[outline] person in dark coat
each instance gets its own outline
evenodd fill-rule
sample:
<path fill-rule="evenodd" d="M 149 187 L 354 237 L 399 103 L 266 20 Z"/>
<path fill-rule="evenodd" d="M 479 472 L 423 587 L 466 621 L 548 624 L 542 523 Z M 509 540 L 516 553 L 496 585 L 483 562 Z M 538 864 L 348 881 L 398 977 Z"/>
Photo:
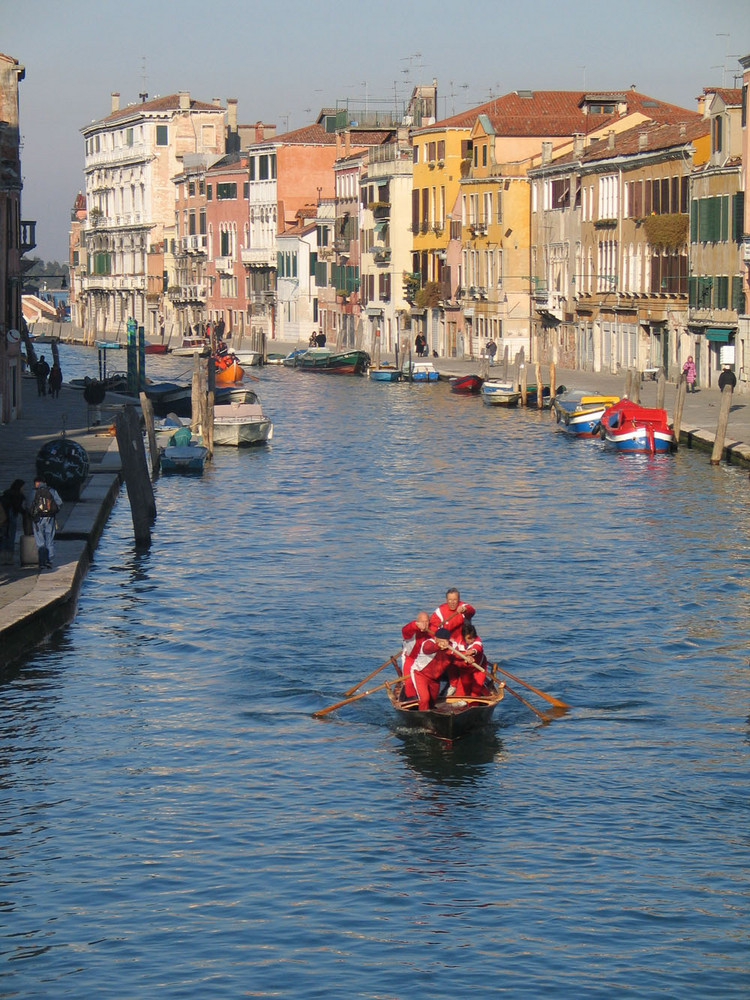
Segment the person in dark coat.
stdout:
<path fill-rule="evenodd" d="M 50 373 L 50 368 L 43 355 L 41 355 L 35 367 L 34 372 L 36 378 L 38 391 L 38 396 L 46 396 L 47 392 L 47 380 Z"/>
<path fill-rule="evenodd" d="M 734 391 L 737 381 L 735 374 L 728 365 L 724 365 L 718 380 L 718 386 L 723 392 L 724 386 L 729 385 Z"/>
<path fill-rule="evenodd" d="M 54 362 L 50 371 L 48 378 L 49 395 L 54 398 L 58 398 L 63 379 L 60 365 L 56 362 Z"/>
<path fill-rule="evenodd" d="M 0 561 L 6 564 L 12 564 L 18 517 L 23 515 L 27 508 L 27 501 L 23 491 L 24 481 L 17 478 L 0 496 L 0 502 L 6 517 L 5 523 L 0 531 Z"/>

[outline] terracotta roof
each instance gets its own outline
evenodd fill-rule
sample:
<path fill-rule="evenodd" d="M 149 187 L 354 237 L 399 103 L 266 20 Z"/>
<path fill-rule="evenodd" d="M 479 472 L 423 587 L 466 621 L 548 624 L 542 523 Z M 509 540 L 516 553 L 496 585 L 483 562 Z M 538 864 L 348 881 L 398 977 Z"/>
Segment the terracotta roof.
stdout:
<path fill-rule="evenodd" d="M 706 87 L 703 94 L 707 97 L 712 94 L 716 94 L 717 96 L 721 97 L 725 104 L 729 106 L 739 106 L 742 102 L 742 88 L 730 88 Z"/>
<path fill-rule="evenodd" d="M 552 161 L 551 165 L 562 165 L 576 160 L 584 164 L 619 157 L 649 153 L 682 147 L 694 140 L 709 135 L 710 123 L 700 117 L 691 117 L 689 121 L 673 123 L 645 122 L 618 134 L 614 134 L 614 141 L 611 147 L 609 137 L 593 141 L 579 156 L 571 152 Z"/>
<path fill-rule="evenodd" d="M 621 115 L 584 114 L 586 103 L 602 104 L 607 103 L 627 104 L 627 113 L 640 113 L 653 120 L 662 121 L 683 121 L 690 116 L 698 113 L 651 98 L 634 90 L 603 92 L 577 91 L 516 91 L 496 98 L 479 106 L 416 131 L 422 133 L 449 128 L 471 128 L 480 114 L 486 114 L 497 135 L 525 136 L 585 134 L 600 128 L 608 121 L 620 119 Z"/>
<path fill-rule="evenodd" d="M 321 124 L 316 122 L 297 129 L 268 138 L 252 145 L 291 145 L 295 144 L 308 145 L 336 145 L 337 137 L 336 132 L 327 132 Z M 350 146 L 374 146 L 385 144 L 393 135 L 393 129 L 383 129 L 369 130 L 349 129 Z"/>
<path fill-rule="evenodd" d="M 125 106 L 101 119 L 96 123 L 113 122 L 121 118 L 129 117 L 138 113 L 151 113 L 179 111 L 180 94 L 174 94 L 139 103 L 135 103 Z M 212 111 L 224 113 L 225 108 L 209 103 L 190 99 L 190 111 Z"/>

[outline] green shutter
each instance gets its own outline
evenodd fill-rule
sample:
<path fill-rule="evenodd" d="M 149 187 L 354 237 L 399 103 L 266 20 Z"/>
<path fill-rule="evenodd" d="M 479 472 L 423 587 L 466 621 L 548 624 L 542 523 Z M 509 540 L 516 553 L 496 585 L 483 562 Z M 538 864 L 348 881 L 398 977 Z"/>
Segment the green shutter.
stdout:
<path fill-rule="evenodd" d="M 732 239 L 737 242 L 741 241 L 744 235 L 744 192 L 738 192 L 733 197 L 733 207 L 732 218 L 733 224 Z"/>
<path fill-rule="evenodd" d="M 719 240 L 722 242 L 727 242 L 729 238 L 729 196 L 723 196 L 719 198 L 720 206 L 720 227 Z"/>
<path fill-rule="evenodd" d="M 739 314 L 745 314 L 745 299 L 742 276 L 732 276 L 732 299 L 731 308 Z"/>
<path fill-rule="evenodd" d="M 698 243 L 698 210 L 699 202 L 694 200 L 690 206 L 690 237 L 691 243 Z"/>

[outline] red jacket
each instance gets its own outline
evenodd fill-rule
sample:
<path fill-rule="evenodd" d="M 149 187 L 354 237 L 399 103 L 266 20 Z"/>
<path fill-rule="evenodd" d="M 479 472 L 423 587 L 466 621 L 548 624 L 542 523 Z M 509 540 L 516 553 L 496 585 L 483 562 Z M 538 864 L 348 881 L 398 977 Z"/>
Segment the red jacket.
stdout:
<path fill-rule="evenodd" d="M 437 643 L 428 632 L 420 630 L 415 620 L 402 627 L 403 644 L 402 655 L 402 675 L 410 675 L 413 670 L 421 671 L 428 667 L 436 657 L 437 653 L 442 652 Z"/>
<path fill-rule="evenodd" d="M 457 610 L 452 613 L 446 601 L 435 610 L 430 618 L 430 629 L 434 632 L 438 627 L 447 628 L 451 633 L 450 638 L 452 642 L 460 642 L 462 638 L 461 628 L 465 621 L 470 621 L 476 612 L 472 606 L 465 602 L 459 602 L 459 607 L 463 604 L 466 609 L 463 613 Z"/>

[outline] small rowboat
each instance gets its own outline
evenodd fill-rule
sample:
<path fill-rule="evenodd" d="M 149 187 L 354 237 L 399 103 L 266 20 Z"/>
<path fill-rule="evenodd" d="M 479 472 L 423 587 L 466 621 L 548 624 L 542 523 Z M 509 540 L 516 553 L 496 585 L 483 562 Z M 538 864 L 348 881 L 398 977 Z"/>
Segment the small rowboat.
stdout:
<path fill-rule="evenodd" d="M 390 701 L 398 716 L 399 722 L 409 727 L 422 729 L 444 740 L 453 741 L 472 731 L 487 726 L 491 721 L 495 708 L 504 696 L 505 686 L 503 682 L 492 682 L 492 686 L 485 696 L 472 698 L 449 697 L 438 701 L 432 709 L 420 712 L 417 700 L 405 700 L 403 696 L 403 678 L 388 684 L 386 689 Z"/>
<path fill-rule="evenodd" d="M 603 412 L 599 432 L 601 437 L 623 452 L 653 454 L 670 452 L 674 443 L 673 428 L 668 424 L 667 411 L 661 408 L 645 408 L 627 399 L 623 399 Z"/>
<path fill-rule="evenodd" d="M 370 380 L 390 383 L 400 381 L 402 372 L 393 366 L 389 365 L 380 365 L 382 366 L 371 367 L 368 372 Z"/>
<path fill-rule="evenodd" d="M 217 385 L 230 385 L 241 381 L 244 375 L 244 371 L 235 357 L 231 354 L 223 354 L 214 356 L 215 374 L 215 381 Z"/>
<path fill-rule="evenodd" d="M 607 396 L 599 394 L 588 394 L 582 391 L 572 391 L 556 397 L 553 403 L 556 420 L 562 430 L 573 437 L 582 438 L 593 438 L 598 432 L 599 424 L 605 410 L 619 401 L 619 396 Z"/>
<path fill-rule="evenodd" d="M 487 380 L 482 387 L 482 394 L 483 402 L 489 405 L 497 406 L 514 407 L 518 405 L 521 394 L 515 387 L 514 382 L 495 380 Z"/>
<path fill-rule="evenodd" d="M 468 375 L 454 376 L 449 378 L 450 390 L 452 393 L 464 395 L 475 395 L 480 393 L 484 380 L 482 377 L 476 374 L 466 374 Z"/>

